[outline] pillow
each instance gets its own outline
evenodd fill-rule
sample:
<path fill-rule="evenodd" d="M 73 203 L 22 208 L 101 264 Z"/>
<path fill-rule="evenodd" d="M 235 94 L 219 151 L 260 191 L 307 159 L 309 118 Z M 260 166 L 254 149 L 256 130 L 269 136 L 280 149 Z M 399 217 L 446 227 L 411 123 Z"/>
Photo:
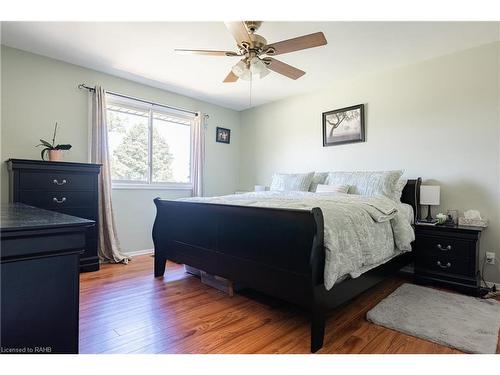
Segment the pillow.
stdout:
<path fill-rule="evenodd" d="M 349 185 L 334 185 L 318 184 L 316 190 L 317 193 L 331 192 L 342 193 L 347 193 L 349 189 Z"/>
<path fill-rule="evenodd" d="M 400 202 L 401 200 L 403 190 L 407 183 L 407 179 L 400 178 L 397 182 L 395 186 L 394 193 L 393 197 L 392 197 L 394 201 Z"/>
<path fill-rule="evenodd" d="M 314 171 L 309 173 L 293 174 L 275 173 L 272 178 L 270 189 L 272 191 L 308 191 L 314 174 Z"/>
<path fill-rule="evenodd" d="M 310 193 L 311 192 L 315 192 L 318 184 L 324 184 L 328 174 L 327 172 L 319 173 L 315 172 L 313 176 L 311 184 L 309 188 Z"/>
<path fill-rule="evenodd" d="M 394 199 L 395 194 L 396 184 L 404 171 L 398 170 L 394 171 L 369 171 L 347 172 L 329 172 L 326 183 L 330 185 L 349 185 L 350 187 L 348 193 L 369 196 L 380 194 L 392 199 Z"/>

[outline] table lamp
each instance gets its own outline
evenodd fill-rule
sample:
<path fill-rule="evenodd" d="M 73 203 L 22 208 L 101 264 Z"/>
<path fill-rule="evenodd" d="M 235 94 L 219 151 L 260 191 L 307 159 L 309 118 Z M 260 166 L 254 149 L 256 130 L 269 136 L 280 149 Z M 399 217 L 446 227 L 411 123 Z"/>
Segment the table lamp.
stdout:
<path fill-rule="evenodd" d="M 440 205 L 440 186 L 421 185 L 420 190 L 420 204 L 424 205 L 428 205 L 428 211 L 427 216 L 424 221 L 428 222 L 432 222 L 433 220 L 431 213 L 431 205 Z"/>

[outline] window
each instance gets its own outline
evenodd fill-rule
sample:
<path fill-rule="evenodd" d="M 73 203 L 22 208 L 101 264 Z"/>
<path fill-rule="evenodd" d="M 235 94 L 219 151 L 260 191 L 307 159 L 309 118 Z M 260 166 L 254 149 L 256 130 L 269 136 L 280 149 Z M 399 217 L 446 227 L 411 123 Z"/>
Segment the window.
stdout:
<path fill-rule="evenodd" d="M 113 187 L 156 187 L 191 188 L 190 172 L 191 160 L 191 126 L 194 116 L 160 106 L 108 95 L 107 104 L 108 142 Z"/>

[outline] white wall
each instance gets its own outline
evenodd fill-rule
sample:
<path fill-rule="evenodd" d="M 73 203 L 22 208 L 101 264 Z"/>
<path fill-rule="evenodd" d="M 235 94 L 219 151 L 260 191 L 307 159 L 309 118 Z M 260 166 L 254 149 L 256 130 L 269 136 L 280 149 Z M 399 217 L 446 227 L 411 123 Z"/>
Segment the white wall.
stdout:
<path fill-rule="evenodd" d="M 88 158 L 88 95 L 86 91 L 77 89 L 78 84 L 84 82 L 91 86 L 98 83 L 108 90 L 178 107 L 207 113 L 210 117 L 206 137 L 206 172 L 205 191 L 206 195 L 214 195 L 232 193 L 237 187 L 239 147 L 239 113 L 235 111 L 98 72 L 8 47 L 1 46 L 1 98 L 2 102 L 1 127 L 1 155 L 2 161 L 12 158 L 40 159 L 39 148 L 34 148 L 40 138 L 50 138 L 56 121 L 61 125 L 57 137 L 63 143 L 70 143 L 74 146 L 65 157 L 66 161 L 86 162 Z M 151 230 L 155 212 L 153 201 L 155 197 L 173 198 L 189 195 L 190 191 L 152 190 L 113 190 L 113 201 L 117 222 L 119 238 L 125 251 L 131 251 L 152 248 Z M 215 143 L 215 126 L 231 128 L 231 144 Z M 2 164 L 1 201 L 8 201 L 8 175 L 5 163 Z"/>
<path fill-rule="evenodd" d="M 490 226 L 483 234 L 481 250 L 495 251 L 500 260 L 500 144 L 499 91 L 500 43 L 494 43 L 399 69 L 336 84 L 329 89 L 283 100 L 244 111 L 241 116 L 240 188 L 249 189 L 255 184 L 269 184 L 273 171 L 377 170 L 404 169 L 407 177 L 421 176 L 425 183 L 441 184 L 442 205 L 434 213 L 448 209 L 479 209 L 485 218 L 490 219 Z M 322 148 L 321 112 L 361 103 L 365 104 L 367 142 Z M 500 267 L 487 265 L 486 277 L 500 283 Z"/>

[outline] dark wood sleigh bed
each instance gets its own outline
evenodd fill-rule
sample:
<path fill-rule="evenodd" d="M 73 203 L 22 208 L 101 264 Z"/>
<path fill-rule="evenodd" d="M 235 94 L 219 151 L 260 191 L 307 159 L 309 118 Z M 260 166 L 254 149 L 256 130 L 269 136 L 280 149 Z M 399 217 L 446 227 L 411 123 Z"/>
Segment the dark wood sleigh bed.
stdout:
<path fill-rule="evenodd" d="M 326 313 L 375 285 L 412 261 L 412 252 L 405 253 L 353 279 L 347 279 L 334 285 L 332 289 L 326 291 L 323 278 L 325 261 L 323 215 L 319 208 L 307 210 L 283 209 L 165 200 L 155 198 L 157 213 L 153 228 L 155 255 L 154 275 L 159 278 L 164 274 L 167 260 L 188 265 L 231 280 L 274 297 L 299 305 L 311 312 L 311 351 L 316 353 L 323 345 Z M 408 181 L 403 191 L 401 201 L 411 205 L 416 216 L 420 213 L 419 196 L 421 178 Z"/>

